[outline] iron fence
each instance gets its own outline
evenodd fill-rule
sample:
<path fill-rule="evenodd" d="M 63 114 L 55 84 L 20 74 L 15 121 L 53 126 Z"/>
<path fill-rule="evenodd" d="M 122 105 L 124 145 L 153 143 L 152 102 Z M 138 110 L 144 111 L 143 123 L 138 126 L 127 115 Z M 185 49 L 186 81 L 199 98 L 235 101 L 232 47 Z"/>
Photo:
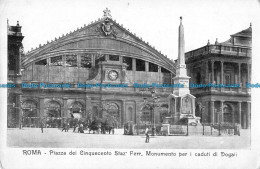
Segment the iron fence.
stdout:
<path fill-rule="evenodd" d="M 196 124 L 176 125 L 168 125 L 167 127 L 163 127 L 163 126 L 164 125 L 160 124 L 155 125 L 155 135 L 161 136 L 165 135 L 169 135 L 178 136 L 176 135 L 185 136 L 193 135 L 218 136 L 225 136 L 240 135 L 240 126 L 239 124 L 229 123 L 217 123 L 213 124 L 209 123 L 204 123 L 202 124 Z M 145 131 L 147 127 L 151 129 L 149 131 L 152 135 L 153 125 L 137 124 L 133 124 L 132 127 L 133 132 L 130 134 L 138 135 L 138 134 L 142 135 L 145 134 Z"/>

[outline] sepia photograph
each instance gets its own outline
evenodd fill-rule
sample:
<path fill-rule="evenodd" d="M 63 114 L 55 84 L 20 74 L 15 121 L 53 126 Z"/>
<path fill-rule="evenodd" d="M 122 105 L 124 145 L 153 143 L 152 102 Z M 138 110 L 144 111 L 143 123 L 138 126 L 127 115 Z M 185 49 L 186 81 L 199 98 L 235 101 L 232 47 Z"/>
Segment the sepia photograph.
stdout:
<path fill-rule="evenodd" d="M 140 161 L 146 158 L 145 166 L 119 165 L 114 168 L 169 168 L 169 156 L 182 158 L 186 157 L 191 161 L 196 161 L 191 157 L 217 158 L 212 160 L 226 159 L 215 167 L 224 168 L 255 168 L 259 167 L 259 154 L 255 153 L 253 140 L 259 140 L 258 135 L 254 135 L 254 119 L 259 121 L 259 115 L 255 115 L 253 104 L 258 105 L 253 96 L 260 86 L 260 81 L 255 80 L 257 63 L 254 47 L 257 29 L 256 12 L 259 7 L 259 1 L 222 1 L 188 0 L 184 1 L 126 0 L 97 1 L 41 0 L 5 0 L 0 2 L 1 8 L 1 48 L 4 61 L 1 65 L 1 100 L 1 129 L 4 139 L 0 141 L 4 149 L 0 163 L 0 168 L 19 168 L 18 165 L 3 162 L 9 155 L 17 151 L 21 159 L 35 156 L 45 158 L 75 155 L 85 156 L 98 155 L 104 158 L 114 158 L 120 155 L 126 162 L 130 156 Z M 241 152 L 250 153 L 247 162 L 225 165 L 226 160 L 237 158 L 238 162 L 242 157 Z M 165 158 L 165 163 L 151 166 L 148 161 L 153 161 L 152 157 Z M 206 164 L 195 166 L 181 164 L 177 168 L 207 168 Z M 87 166 L 91 168 L 113 168 L 113 164 L 98 166 Z M 24 165 L 23 168 L 54 168 L 49 165 L 40 167 Z M 70 158 L 66 156 L 63 160 L 69 162 Z M 252 161 L 250 166 L 244 164 Z M 73 168 L 85 167 L 80 165 Z M 70 168 L 69 164 L 64 168 Z"/>

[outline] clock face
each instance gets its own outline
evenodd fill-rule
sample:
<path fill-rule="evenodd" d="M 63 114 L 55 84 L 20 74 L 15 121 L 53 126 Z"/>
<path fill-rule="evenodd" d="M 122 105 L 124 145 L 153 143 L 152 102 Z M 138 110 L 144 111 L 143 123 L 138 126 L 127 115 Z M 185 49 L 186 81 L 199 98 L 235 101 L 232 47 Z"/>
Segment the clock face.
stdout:
<path fill-rule="evenodd" d="M 113 81 L 117 79 L 118 77 L 118 72 L 114 70 L 111 70 L 108 74 L 109 79 Z"/>

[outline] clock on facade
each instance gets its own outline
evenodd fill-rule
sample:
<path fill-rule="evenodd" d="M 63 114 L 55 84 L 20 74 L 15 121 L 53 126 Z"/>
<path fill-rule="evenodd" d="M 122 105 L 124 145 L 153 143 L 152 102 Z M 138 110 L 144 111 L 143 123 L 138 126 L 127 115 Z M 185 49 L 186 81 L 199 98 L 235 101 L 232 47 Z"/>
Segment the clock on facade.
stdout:
<path fill-rule="evenodd" d="M 112 71 L 109 71 L 108 75 L 109 79 L 113 81 L 117 79 L 118 77 L 118 72 L 114 70 L 110 70 Z"/>

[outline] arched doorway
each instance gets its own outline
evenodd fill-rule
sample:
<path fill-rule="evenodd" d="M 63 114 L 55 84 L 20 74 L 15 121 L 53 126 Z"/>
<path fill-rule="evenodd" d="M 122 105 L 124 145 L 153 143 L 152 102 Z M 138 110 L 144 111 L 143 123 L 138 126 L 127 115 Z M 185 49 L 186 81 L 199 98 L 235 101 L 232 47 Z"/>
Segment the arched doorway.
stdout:
<path fill-rule="evenodd" d="M 45 122 L 47 126 L 48 127 L 53 128 L 57 127 L 61 127 L 61 119 L 62 121 L 61 114 L 61 108 L 60 104 L 56 101 L 51 101 L 46 104 L 46 108 L 45 109 L 47 110 L 46 117 L 46 122 Z"/>
<path fill-rule="evenodd" d="M 107 117 L 105 118 L 109 118 L 111 122 L 115 125 L 116 128 L 121 127 L 121 123 L 119 110 L 119 106 L 115 103 L 108 103 L 107 106 Z M 104 118 L 104 115 L 103 116 Z"/>
<path fill-rule="evenodd" d="M 83 107 L 83 105 L 79 102 L 77 101 L 73 103 L 72 104 L 70 107 L 70 126 L 74 126 L 75 125 L 80 121 L 82 122 L 83 120 L 84 122 L 83 117 L 84 112 Z"/>
<path fill-rule="evenodd" d="M 74 102 L 70 108 L 70 111 L 71 117 L 78 119 L 82 118 L 84 113 L 83 114 L 84 109 L 83 111 L 83 105 L 79 102 Z"/>
<path fill-rule="evenodd" d="M 23 102 L 22 106 L 23 118 L 23 126 L 26 127 L 39 127 L 39 120 L 40 120 L 37 114 L 37 108 L 36 103 L 30 100 Z"/>
<path fill-rule="evenodd" d="M 147 104 L 147 105 L 144 106 L 141 111 L 140 124 L 147 124 L 151 125 L 152 123 L 152 108 L 151 106 Z"/>
<path fill-rule="evenodd" d="M 233 122 L 232 119 L 233 109 L 230 104 L 224 104 L 223 115 L 223 122 L 226 123 L 232 123 Z"/>

